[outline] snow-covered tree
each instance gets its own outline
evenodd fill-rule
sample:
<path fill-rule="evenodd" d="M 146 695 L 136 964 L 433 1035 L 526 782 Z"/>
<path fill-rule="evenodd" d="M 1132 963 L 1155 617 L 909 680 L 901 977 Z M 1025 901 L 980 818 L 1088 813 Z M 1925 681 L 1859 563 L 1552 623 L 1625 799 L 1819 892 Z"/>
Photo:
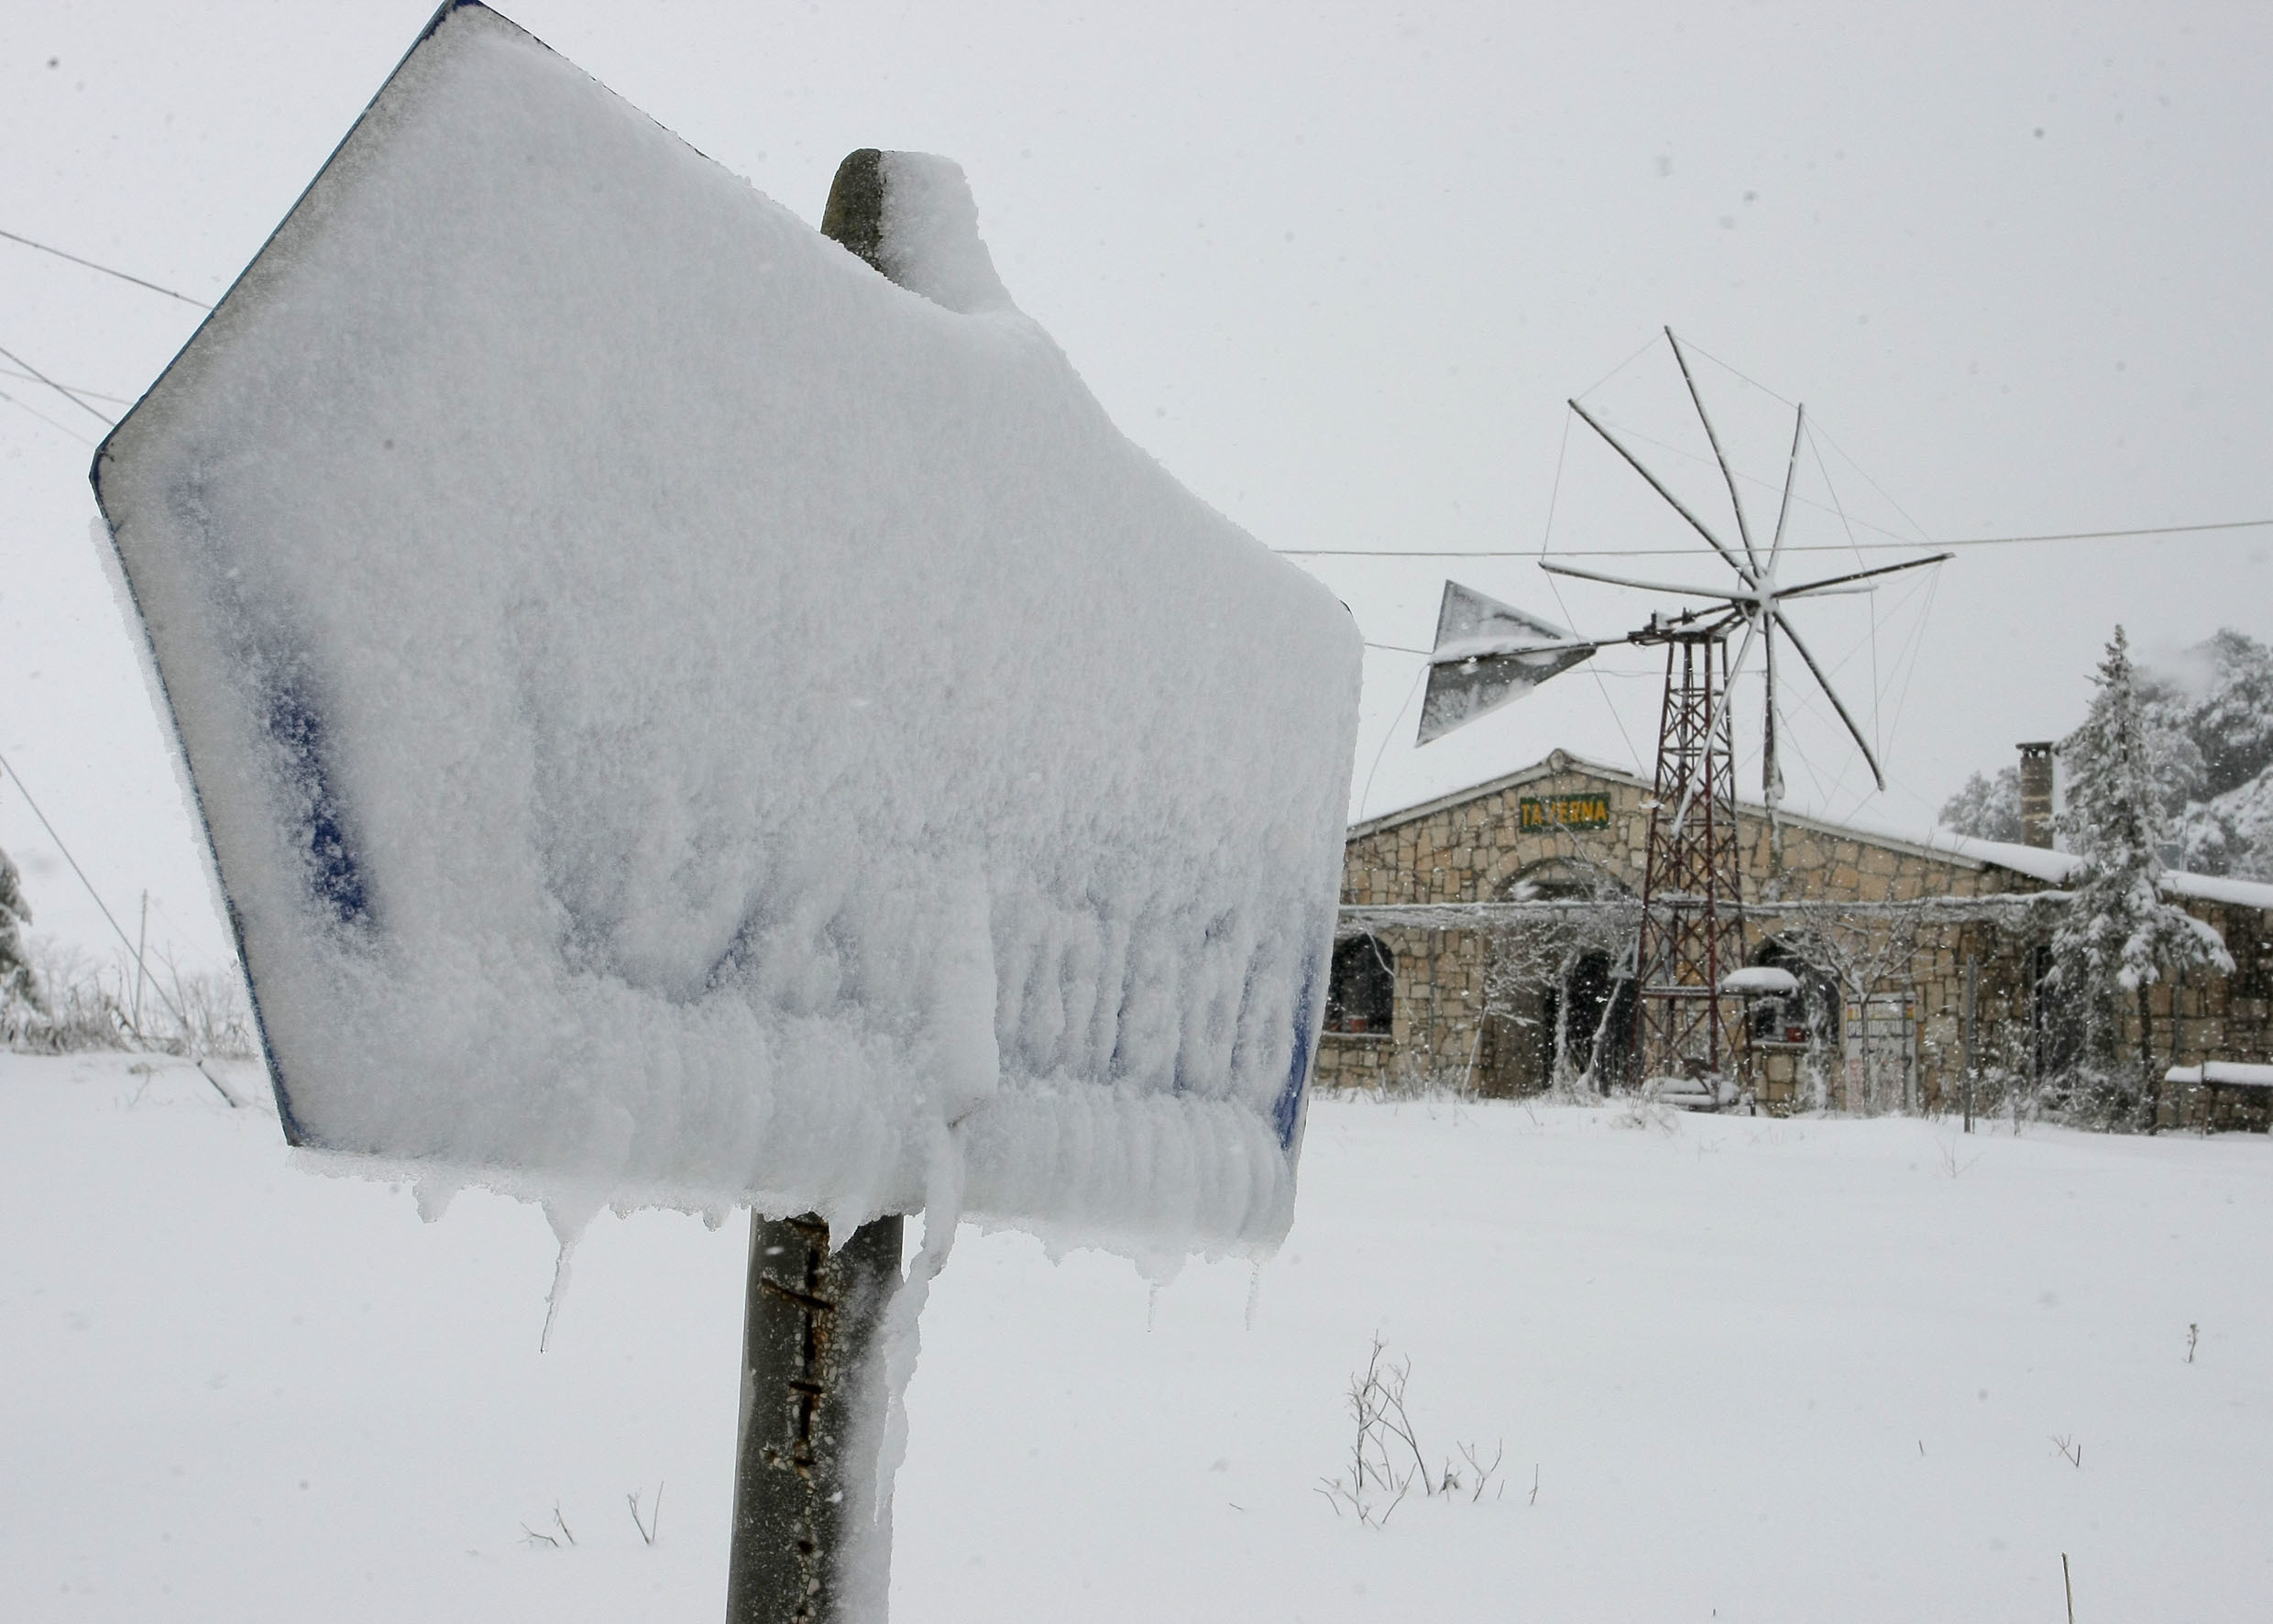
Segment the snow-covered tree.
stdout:
<path fill-rule="evenodd" d="M 22 894 L 19 872 L 5 851 L 0 850 L 0 1028 L 13 1034 L 27 1012 L 38 1010 L 41 1005 L 39 988 L 29 960 L 23 929 L 31 923 L 31 911 Z"/>
<path fill-rule="evenodd" d="M 2172 765 L 2147 721 L 2124 630 L 2119 626 L 2093 680 L 2098 689 L 2083 724 L 2059 747 L 2069 789 L 2058 826 L 2066 848 L 2084 860 L 2069 908 L 2055 933 L 2048 986 L 2078 1026 L 2080 1081 L 2092 1092 L 2103 1092 L 2110 1115 L 2137 1114 L 2151 1132 L 2161 1092 L 2148 989 L 2165 975 L 2201 968 L 2229 974 L 2235 966 L 2216 929 L 2161 898 L 2163 803 L 2158 785 Z M 2122 1005 L 2126 996 L 2134 1004 L 2139 1029 L 2136 1093 L 2121 1076 Z"/>
<path fill-rule="evenodd" d="M 2199 754 L 2201 776 L 2193 793 L 2204 801 L 2223 796 L 2257 778 L 2273 765 L 2273 650 L 2233 628 L 2224 628 L 2201 645 L 2185 651 L 2141 684 L 2141 697 L 2150 725 L 2184 734 Z"/>
<path fill-rule="evenodd" d="M 2143 709 L 2151 732 L 2169 738 L 2174 768 L 2162 784 L 2164 803 L 2171 815 L 2171 829 L 2185 866 L 2202 872 L 2273 880 L 2273 649 L 2229 627 L 2204 642 L 2177 654 L 2140 683 Z"/>
<path fill-rule="evenodd" d="M 2023 840 L 2018 767 L 2007 765 L 1992 778 L 1977 772 L 1942 807 L 1938 818 L 1942 827 L 1959 834 L 1984 839 L 2018 843 Z"/>
<path fill-rule="evenodd" d="M 2166 858 L 2191 871 L 2273 881 L 2273 648 L 2227 627 L 2208 640 L 2134 674 L 2157 804 L 2162 814 Z M 2020 840 L 2017 768 L 2008 766 L 1992 776 L 1977 774 L 1941 808 L 1939 822 L 1956 832 L 1985 839 Z"/>

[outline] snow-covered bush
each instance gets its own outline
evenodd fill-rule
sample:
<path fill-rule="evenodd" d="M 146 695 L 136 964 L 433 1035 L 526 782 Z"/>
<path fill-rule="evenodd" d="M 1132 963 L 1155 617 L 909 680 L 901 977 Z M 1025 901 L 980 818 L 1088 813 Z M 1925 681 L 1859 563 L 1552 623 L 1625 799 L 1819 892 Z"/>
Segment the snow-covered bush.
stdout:
<path fill-rule="evenodd" d="M 0 1037 L 13 1043 L 19 1029 L 39 1015 L 44 1006 L 38 981 L 28 959 L 24 929 L 31 921 L 31 911 L 22 894 L 19 872 L 5 850 L 0 850 Z"/>
<path fill-rule="evenodd" d="M 2084 860 L 2070 902 L 2052 937 L 2052 965 L 2045 985 L 2072 1026 L 2064 1068 L 2068 1108 L 2114 1123 L 2135 1119 L 2151 1131 L 2160 1095 L 2149 988 L 2166 973 L 2202 968 L 2230 974 L 2235 964 L 2216 929 L 2161 898 L 2159 884 L 2165 816 L 2158 787 L 2172 761 L 2146 719 L 2125 631 L 2118 626 L 2094 680 L 2098 692 L 2083 724 L 2059 746 L 2070 788 L 2058 828 L 2068 848 Z M 2124 1002 L 2135 1010 L 2137 1051 L 2131 1066 L 2124 1064 Z"/>

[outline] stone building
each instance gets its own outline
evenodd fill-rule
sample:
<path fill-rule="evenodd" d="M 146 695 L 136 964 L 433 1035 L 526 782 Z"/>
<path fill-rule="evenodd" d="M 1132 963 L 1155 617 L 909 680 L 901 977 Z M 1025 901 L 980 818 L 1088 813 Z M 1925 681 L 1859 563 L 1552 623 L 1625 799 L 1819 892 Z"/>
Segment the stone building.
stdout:
<path fill-rule="evenodd" d="M 1652 785 L 1643 778 L 1557 751 L 1534 766 L 1352 826 L 1347 836 L 1342 915 L 1318 1075 L 1322 1086 L 1386 1089 L 1440 1086 L 1503 1098 L 1559 1087 L 1600 1092 L 1632 1081 L 1631 954 L 1643 876 Z M 2037 988 L 2073 858 L 2050 850 L 1936 835 L 1927 843 L 1785 813 L 1774 842 L 1761 807 L 1740 805 L 1747 963 L 1787 970 L 1799 990 L 1751 1000 L 1743 1011 L 1742 1085 L 1767 1109 L 1948 1110 L 1971 1085 L 1984 1103 L 2056 1067 L 2064 1027 Z M 2172 1067 L 2273 1059 L 2273 886 L 2174 873 L 2166 877 L 2171 897 L 2222 930 L 2237 972 L 2155 989 L 2156 1046 Z M 2220 1116 L 2261 1121 L 2269 1089 L 2225 1088 Z M 2171 1120 L 2204 1115 L 2217 1086 L 2173 1083 Z"/>

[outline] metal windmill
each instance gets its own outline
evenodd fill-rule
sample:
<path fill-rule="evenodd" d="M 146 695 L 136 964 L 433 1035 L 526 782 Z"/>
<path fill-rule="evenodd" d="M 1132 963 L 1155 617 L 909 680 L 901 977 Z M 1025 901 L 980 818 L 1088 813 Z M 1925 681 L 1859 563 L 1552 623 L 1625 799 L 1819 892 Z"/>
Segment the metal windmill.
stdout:
<path fill-rule="evenodd" d="M 1722 994 L 1722 977 L 1742 963 L 1741 871 L 1736 814 L 1731 703 L 1734 684 L 1758 648 L 1763 659 L 1762 788 L 1773 865 L 1782 860 L 1778 812 L 1784 790 L 1778 757 L 1778 647 L 1787 642 L 1835 711 L 1883 791 L 1884 774 L 1869 740 L 1784 609 L 1795 600 L 1872 589 L 1862 584 L 1948 559 L 1948 553 L 1785 585 L 1780 576 L 1805 425 L 1805 405 L 1798 407 L 1774 530 L 1764 550 L 1756 543 L 1738 484 L 1680 343 L 1667 327 L 1668 341 L 1729 492 L 1738 543 L 1732 548 L 1605 425 L 1574 399 L 1570 409 L 1629 464 L 1705 542 L 1735 579 L 1721 588 L 1631 577 L 1543 560 L 1541 568 L 1560 575 L 1705 601 L 1711 607 L 1657 616 L 1623 642 L 1664 645 L 1667 663 L 1636 965 L 1640 996 L 1638 1056 L 1645 1077 L 1724 1078 L 1735 1054 L 1734 1000 Z M 1740 627 L 1743 636 L 1732 659 L 1728 641 Z"/>
<path fill-rule="evenodd" d="M 1784 586 L 1780 576 L 1805 425 L 1805 406 L 1798 408 L 1774 529 L 1764 550 L 1757 543 L 1738 486 L 1682 346 L 1668 327 L 1666 335 L 1729 492 L 1738 543 L 1733 548 L 1576 399 L 1568 404 L 1705 542 L 1735 579 L 1723 588 L 1639 578 L 1543 560 L 1541 567 L 1554 574 L 1703 601 L 1707 607 L 1653 616 L 1645 626 L 1619 639 L 1578 640 L 1521 615 L 1448 582 L 1420 741 L 1517 696 L 1601 647 L 1625 643 L 1665 648 L 1666 670 L 1635 971 L 1639 982 L 1637 1057 L 1644 1078 L 1725 1081 L 1736 1053 L 1736 997 L 1722 993 L 1722 979 L 1742 963 L 1741 869 L 1736 807 L 1731 697 L 1756 648 L 1763 657 L 1762 786 L 1773 864 L 1781 864 L 1779 810 L 1784 791 L 1778 753 L 1778 646 L 1788 642 L 1830 704 L 1883 790 L 1884 774 L 1868 739 L 1784 609 L 1794 600 L 1873 589 L 1863 584 L 1948 559 L 1947 553 Z M 1740 629 L 1743 638 L 1731 658 L 1729 641 Z"/>

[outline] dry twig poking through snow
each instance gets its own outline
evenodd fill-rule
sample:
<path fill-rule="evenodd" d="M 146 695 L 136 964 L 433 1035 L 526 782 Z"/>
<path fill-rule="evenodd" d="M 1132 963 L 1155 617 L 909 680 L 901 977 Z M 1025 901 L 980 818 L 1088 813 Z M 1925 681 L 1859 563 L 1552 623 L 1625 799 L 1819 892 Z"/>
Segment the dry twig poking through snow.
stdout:
<path fill-rule="evenodd" d="M 1376 1335 L 1365 1370 L 1352 1375 L 1346 1399 L 1354 1429 L 1347 1473 L 1322 1480 L 1318 1490 L 1340 1514 L 1345 1508 L 1367 1526 L 1383 1527 L 1417 1482 L 1426 1497 L 1454 1497 L 1465 1492 L 1471 1504 L 1481 1499 L 1499 1474 L 1505 1443 L 1498 1444 L 1490 1460 L 1482 1459 L 1480 1443 L 1464 1443 L 1456 1446 L 1467 1471 L 1465 1476 L 1450 1456 L 1435 1472 L 1429 1467 L 1405 1399 L 1411 1367 L 1411 1357 L 1393 1363 L 1387 1361 L 1385 1342 Z"/>

